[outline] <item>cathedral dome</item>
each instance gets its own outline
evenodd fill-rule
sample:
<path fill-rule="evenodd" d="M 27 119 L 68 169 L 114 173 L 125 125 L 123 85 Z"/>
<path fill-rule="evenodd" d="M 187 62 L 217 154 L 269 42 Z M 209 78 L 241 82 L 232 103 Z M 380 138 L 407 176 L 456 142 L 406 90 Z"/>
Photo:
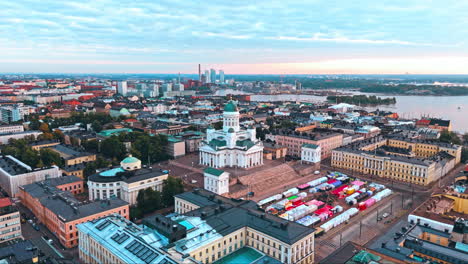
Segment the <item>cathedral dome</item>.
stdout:
<path fill-rule="evenodd" d="M 232 128 L 229 128 L 228 132 L 230 133 L 234 133 L 236 131 Z"/>
<path fill-rule="evenodd" d="M 231 101 L 230 102 L 226 104 L 224 108 L 224 112 L 237 112 L 238 110 L 236 105 Z"/>

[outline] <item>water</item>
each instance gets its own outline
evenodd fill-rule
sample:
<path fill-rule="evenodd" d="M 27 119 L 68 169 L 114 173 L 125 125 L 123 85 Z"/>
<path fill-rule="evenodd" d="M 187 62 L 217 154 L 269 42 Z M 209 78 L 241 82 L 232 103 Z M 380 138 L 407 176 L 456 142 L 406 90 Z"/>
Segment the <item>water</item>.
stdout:
<path fill-rule="evenodd" d="M 402 95 L 394 96 L 374 94 L 355 92 L 351 92 L 354 94 L 377 95 L 383 98 L 390 97 L 396 97 L 396 104 L 392 105 L 382 105 L 374 107 L 363 107 L 367 110 L 373 111 L 373 110 L 377 109 L 396 112 L 400 115 L 400 118 L 419 118 L 422 116 L 428 116 L 438 118 L 451 120 L 453 130 L 464 133 L 468 133 L 468 96 L 406 96 Z M 281 94 L 279 95 L 251 95 L 251 101 L 261 101 L 265 102 L 280 101 L 319 102 L 327 100 L 325 96 L 302 95 L 290 94 Z"/>

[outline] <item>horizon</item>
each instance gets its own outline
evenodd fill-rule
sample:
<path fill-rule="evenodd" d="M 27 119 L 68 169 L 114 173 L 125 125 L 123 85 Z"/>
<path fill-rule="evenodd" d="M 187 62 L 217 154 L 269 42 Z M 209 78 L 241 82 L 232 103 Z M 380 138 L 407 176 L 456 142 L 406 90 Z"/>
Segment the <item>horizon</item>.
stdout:
<path fill-rule="evenodd" d="M 0 72 L 60 73 L 133 74 L 166 74 L 170 72 L 197 72 L 197 64 L 202 64 L 204 69 L 224 69 L 226 74 L 329 74 L 439 74 L 468 74 L 468 21 L 464 15 L 468 10 L 468 4 L 458 1 L 429 4 L 423 0 L 374 2 L 368 1 L 358 4 L 341 1 L 332 4 L 328 1 L 318 0 L 310 2 L 296 1 L 283 2 L 279 1 L 238 1 L 234 2 L 220 1 L 202 4 L 178 0 L 153 2 L 148 0 L 131 3 L 109 0 L 80 2 L 45 0 L 38 4 L 22 0 L 14 2 L 5 1 L 0 4 L 3 15 L 0 19 L 0 48 L 3 52 L 0 67 Z"/>

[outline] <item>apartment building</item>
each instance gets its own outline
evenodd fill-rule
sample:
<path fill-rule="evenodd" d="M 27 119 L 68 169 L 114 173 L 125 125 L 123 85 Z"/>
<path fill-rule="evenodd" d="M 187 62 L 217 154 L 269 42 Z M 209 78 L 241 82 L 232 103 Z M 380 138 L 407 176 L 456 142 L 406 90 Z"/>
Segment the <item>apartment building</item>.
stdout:
<path fill-rule="evenodd" d="M 66 176 L 53 181 L 44 181 L 26 185 L 20 187 L 19 196 L 22 204 L 33 212 L 39 222 L 45 225 L 52 233 L 56 235 L 61 244 L 69 249 L 78 245 L 78 232 L 76 225 L 101 218 L 113 214 L 119 214 L 128 219 L 129 217 L 129 207 L 128 203 L 120 199 L 115 199 L 92 202 L 82 202 L 76 199 L 71 192 L 79 188 L 76 177 L 70 176 Z"/>
<path fill-rule="evenodd" d="M 290 222 L 258 210 L 257 204 L 251 201 L 231 199 L 216 195 L 206 190 L 198 189 L 191 192 L 183 193 L 175 196 L 175 210 L 179 215 L 172 218 L 176 222 L 183 223 L 191 230 L 184 239 L 180 239 L 174 242 L 176 250 L 184 254 L 188 254 L 202 263 L 212 263 L 238 250 L 253 250 L 261 253 L 264 257 L 269 258 L 281 263 L 297 263 L 302 264 L 314 262 L 314 229 L 300 225 L 294 222 Z"/>
<path fill-rule="evenodd" d="M 269 139 L 277 144 L 288 148 L 288 154 L 297 157 L 301 157 L 302 146 L 305 144 L 319 145 L 321 149 L 321 159 L 325 159 L 330 157 L 332 150 L 337 148 L 343 145 L 343 134 L 331 132 L 326 132 L 310 133 L 306 134 L 297 132 L 289 131 L 278 131 L 275 133 L 267 134 L 265 139 Z"/>
<path fill-rule="evenodd" d="M 61 176 L 61 172 L 57 166 L 53 166 L 46 168 L 38 168 L 34 169 L 17 159 L 9 155 L 4 156 L 0 156 L 0 183 L 3 189 L 12 197 L 16 196 L 19 186 L 30 184 L 35 182 L 44 180 L 47 178 L 56 178 Z"/>
<path fill-rule="evenodd" d="M 461 146 L 435 143 L 416 143 L 409 139 L 406 141 L 401 138 L 397 139 L 380 137 L 375 137 L 370 139 L 354 143 L 347 146 L 338 148 L 333 151 L 331 163 L 333 167 L 345 169 L 362 173 L 375 175 L 384 178 L 421 185 L 427 185 L 437 180 L 442 177 L 455 167 L 461 157 Z"/>
<path fill-rule="evenodd" d="M 22 238 L 21 226 L 20 215 L 19 211 L 14 207 L 10 199 L 11 198 L 0 198 L 0 244 L 11 240 L 16 239 Z"/>

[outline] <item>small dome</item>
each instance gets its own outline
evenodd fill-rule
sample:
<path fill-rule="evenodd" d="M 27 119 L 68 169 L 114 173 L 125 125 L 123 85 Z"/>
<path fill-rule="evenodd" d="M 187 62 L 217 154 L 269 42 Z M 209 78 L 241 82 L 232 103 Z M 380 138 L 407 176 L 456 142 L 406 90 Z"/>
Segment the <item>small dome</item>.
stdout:
<path fill-rule="evenodd" d="M 234 133 L 235 132 L 233 128 L 229 128 L 228 133 Z"/>
<path fill-rule="evenodd" d="M 234 103 L 233 101 L 228 101 L 230 102 L 226 104 L 224 108 L 224 112 L 236 112 L 238 111 L 237 107 Z"/>
<path fill-rule="evenodd" d="M 128 158 L 127 156 L 124 160 L 123 159 L 121 163 L 125 163 L 123 164 L 130 163 L 134 163 L 140 161 L 138 158 L 132 157 L 131 154 Z"/>

